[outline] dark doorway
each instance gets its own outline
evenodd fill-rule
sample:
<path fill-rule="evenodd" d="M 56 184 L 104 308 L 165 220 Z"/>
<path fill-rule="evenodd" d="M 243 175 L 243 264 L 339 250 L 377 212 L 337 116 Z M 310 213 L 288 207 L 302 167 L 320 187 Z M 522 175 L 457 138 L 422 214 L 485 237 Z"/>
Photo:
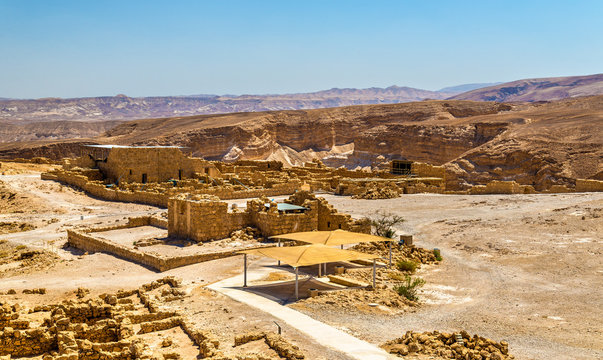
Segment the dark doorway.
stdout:
<path fill-rule="evenodd" d="M 395 175 L 411 175 L 411 169 L 412 161 L 394 160 L 393 160 L 391 164 L 391 173 Z"/>
<path fill-rule="evenodd" d="M 147 183 L 147 175 L 148 174 L 144 173 L 142 175 L 142 181 L 143 185 L 145 183 Z"/>

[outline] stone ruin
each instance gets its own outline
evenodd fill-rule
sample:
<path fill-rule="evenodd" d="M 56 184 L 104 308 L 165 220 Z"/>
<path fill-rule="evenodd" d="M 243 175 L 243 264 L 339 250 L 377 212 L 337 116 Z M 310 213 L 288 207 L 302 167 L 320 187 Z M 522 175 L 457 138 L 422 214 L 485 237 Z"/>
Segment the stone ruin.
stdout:
<path fill-rule="evenodd" d="M 317 159 L 302 166 L 285 168 L 282 162 L 272 161 L 239 160 L 231 163 L 212 161 L 186 156 L 183 148 L 168 146 L 142 146 L 90 145 L 82 149 L 82 156 L 75 159 L 63 159 L 62 168 L 43 174 L 42 179 L 55 180 L 81 188 L 94 196 L 109 200 L 142 203 L 166 207 L 169 198 L 182 193 L 214 195 L 222 199 L 252 198 L 263 196 L 289 195 L 300 189 L 312 191 L 320 190 L 367 199 L 393 198 L 403 194 L 424 193 L 469 194 L 506 194 L 537 193 L 533 186 L 512 181 L 494 181 L 481 185 L 467 185 L 467 189 L 453 191 L 447 188 L 448 177 L 445 167 L 410 161 L 384 159 L 370 170 L 349 170 L 343 167 L 337 169 L 328 167 Z M 552 193 L 594 191 L 603 191 L 603 181 L 576 179 L 574 187 L 555 185 L 545 191 Z"/>
<path fill-rule="evenodd" d="M 0 308 L 0 359 L 12 359 L 38 357 L 44 360 L 115 360 L 146 359 L 150 360 L 181 359 L 182 347 L 197 349 L 194 357 L 226 360 L 245 358 L 254 358 L 255 354 L 236 354 L 236 347 L 246 342 L 261 339 L 282 358 L 294 360 L 304 359 L 304 355 L 298 348 L 279 335 L 269 332 L 235 335 L 235 349 L 226 348 L 211 331 L 197 329 L 190 319 L 178 312 L 169 310 L 162 305 L 182 298 L 187 295 L 178 278 L 165 277 L 129 291 L 120 291 L 115 294 L 103 294 L 96 298 L 64 301 L 58 304 L 44 305 L 26 309 L 17 304 L 2 304 Z M 165 336 L 152 336 L 156 333 L 175 328 L 179 329 L 184 335 L 175 340 Z M 78 299 L 88 295 L 84 289 L 78 289 Z"/>
<path fill-rule="evenodd" d="M 336 169 L 325 166 L 318 160 L 306 163 L 301 167 L 285 168 L 282 162 L 241 160 L 231 163 L 212 161 L 186 156 L 180 148 L 156 146 L 146 147 L 100 146 L 88 146 L 82 150 L 85 154 L 79 158 L 63 160 L 62 168 L 42 174 L 43 179 L 59 181 L 82 189 L 92 195 L 109 200 L 139 203 L 167 207 L 168 199 L 183 193 L 198 195 L 213 195 L 223 199 L 251 198 L 265 196 L 290 195 L 301 189 L 312 191 L 322 190 L 344 195 L 355 195 L 363 193 L 367 183 L 397 187 L 400 193 L 433 192 L 441 193 L 445 191 L 445 171 L 443 167 L 413 162 L 411 166 L 412 176 L 393 174 L 390 169 L 377 169 L 373 171 L 351 170 L 341 167 Z"/>
<path fill-rule="evenodd" d="M 248 201 L 246 209 L 228 208 L 228 204 L 213 196 L 181 194 L 170 199 L 168 203 L 168 220 L 154 216 L 130 218 L 127 224 L 119 224 L 108 227 L 68 230 L 68 245 L 90 252 L 105 252 L 161 271 L 165 271 L 173 268 L 235 255 L 240 250 L 273 245 L 262 241 L 264 237 L 293 232 L 319 230 L 333 230 L 340 229 L 358 232 L 371 233 L 370 222 L 351 219 L 351 215 L 340 213 L 324 200 L 304 191 L 299 191 L 286 200 L 285 204 L 294 205 L 293 210 L 279 210 L 280 205 L 264 197 Z M 167 239 L 145 239 L 128 243 L 112 241 L 98 234 L 137 227 L 150 226 L 167 230 Z M 231 244 L 227 247 L 207 250 L 203 247 L 194 247 L 195 251 L 189 251 L 185 254 L 166 251 L 162 255 L 161 250 L 147 251 L 147 247 L 169 243 L 179 239 L 191 244 L 211 243 L 234 236 L 240 244 Z M 261 241 L 256 241 L 255 236 Z"/>
<path fill-rule="evenodd" d="M 268 237 L 288 233 L 318 230 L 325 231 L 340 229 L 357 232 L 370 233 L 370 227 L 368 223 L 353 220 L 350 215 L 339 213 L 324 198 L 319 198 L 305 191 L 299 191 L 288 199 L 285 204 L 295 205 L 301 208 L 296 210 L 279 210 L 279 204 L 264 197 L 248 201 L 245 210 L 232 209 L 228 212 L 228 204 L 215 198 L 182 194 L 170 199 L 168 205 L 169 236 L 190 239 L 198 242 L 224 238 L 234 231 L 247 227 L 257 228 L 264 237 Z"/>

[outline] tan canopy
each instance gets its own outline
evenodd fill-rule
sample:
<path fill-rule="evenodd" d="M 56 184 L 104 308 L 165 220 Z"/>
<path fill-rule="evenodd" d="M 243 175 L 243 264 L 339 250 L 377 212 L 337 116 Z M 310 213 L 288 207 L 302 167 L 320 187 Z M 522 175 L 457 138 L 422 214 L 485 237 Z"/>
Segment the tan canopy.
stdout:
<path fill-rule="evenodd" d="M 332 231 L 319 231 L 301 232 L 285 234 L 273 236 L 270 238 L 274 238 L 299 241 L 314 244 L 320 244 L 330 246 L 359 243 L 364 242 L 374 242 L 395 241 L 394 239 L 388 238 L 362 233 L 351 232 L 339 229 Z"/>
<path fill-rule="evenodd" d="M 300 266 L 306 266 L 332 262 L 358 260 L 362 259 L 366 260 L 378 258 L 379 256 L 354 251 L 337 249 L 328 246 L 313 244 L 315 245 L 309 245 L 286 247 L 272 247 L 247 250 L 238 252 L 242 254 L 249 254 L 260 255 L 276 259 L 296 268 Z"/>

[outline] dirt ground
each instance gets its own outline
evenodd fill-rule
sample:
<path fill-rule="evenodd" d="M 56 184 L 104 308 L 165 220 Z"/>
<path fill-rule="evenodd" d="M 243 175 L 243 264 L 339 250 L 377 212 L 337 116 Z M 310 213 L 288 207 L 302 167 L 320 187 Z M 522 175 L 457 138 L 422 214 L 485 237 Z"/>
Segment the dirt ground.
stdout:
<path fill-rule="evenodd" d="M 398 229 L 400 234 L 414 234 L 415 244 L 428 248 L 440 248 L 444 261 L 437 266 L 423 266 L 417 273 L 428 282 L 420 293 L 424 304 L 418 311 L 394 317 L 331 311 L 306 310 L 314 317 L 372 342 L 381 343 L 407 331 L 458 331 L 462 329 L 494 339 L 509 341 L 511 353 L 520 359 L 603 359 L 603 228 L 603 193 L 572 194 L 455 196 L 428 194 L 406 195 L 397 199 L 379 200 L 354 200 L 348 197 L 324 195 L 326 199 L 341 211 L 361 218 L 381 209 L 403 216 L 406 220 Z"/>
<path fill-rule="evenodd" d="M 603 193 L 578 194 L 454 196 L 420 194 L 385 200 L 357 200 L 346 197 L 323 195 L 339 210 L 360 218 L 382 209 L 401 215 L 407 220 L 399 227 L 399 233 L 412 233 L 418 246 L 440 249 L 445 260 L 438 265 L 424 265 L 417 273 L 428 282 L 419 294 L 423 304 L 412 311 L 398 314 L 342 310 L 332 307 L 304 307 L 302 311 L 317 319 L 375 344 L 402 336 L 407 330 L 456 332 L 463 329 L 498 341 L 507 340 L 511 354 L 520 359 L 594 359 L 603 358 L 603 262 L 601 258 L 603 237 Z M 241 258 L 233 257 L 174 269 L 163 273 L 102 253 L 86 255 L 74 249 L 64 248 L 66 229 L 87 226 L 102 226 L 126 221 L 126 217 L 160 213 L 166 210 L 144 205 L 109 202 L 88 197 L 81 192 L 54 182 L 41 180 L 35 168 L 12 173 L 4 163 L 2 168 L 8 175 L 0 176 L 4 188 L 25 200 L 18 212 L 0 206 L 0 222 L 20 222 L 34 225 L 36 229 L 0 235 L 0 240 L 13 247 L 24 245 L 31 250 L 51 253 L 57 259 L 49 266 L 28 269 L 27 263 L 18 273 L 13 270 L 0 275 L 0 294 L 14 288 L 16 295 L 0 295 L 0 301 L 30 306 L 74 298 L 78 287 L 89 288 L 91 296 L 123 289 L 131 289 L 170 274 L 182 278 L 189 296 L 167 304 L 189 314 L 200 327 L 213 331 L 226 343 L 233 342 L 234 335 L 254 329 L 276 331 L 275 317 L 205 289 L 204 285 L 238 274 L 242 271 Z M 309 359 L 347 359 L 344 355 L 318 345 L 312 339 L 282 323 L 284 336 L 302 349 Z M 46 294 L 22 294 L 22 289 L 45 288 Z"/>

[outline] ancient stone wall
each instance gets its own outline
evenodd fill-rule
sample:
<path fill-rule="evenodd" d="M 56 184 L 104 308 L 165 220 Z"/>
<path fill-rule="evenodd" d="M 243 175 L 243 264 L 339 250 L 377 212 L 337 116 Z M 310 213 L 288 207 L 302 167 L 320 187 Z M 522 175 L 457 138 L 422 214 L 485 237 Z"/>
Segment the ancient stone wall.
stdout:
<path fill-rule="evenodd" d="M 257 227 L 265 237 L 294 232 L 300 232 L 316 230 L 318 227 L 318 217 L 317 202 L 308 200 L 303 205 L 309 209 L 302 213 L 284 213 L 277 210 L 277 204 L 272 202 L 267 210 L 264 205 L 264 201 L 249 201 L 247 207 L 252 226 Z"/>
<path fill-rule="evenodd" d="M 9 355 L 9 354 L 14 357 L 27 357 L 41 355 L 57 347 L 56 337 L 51 332 L 39 329 L 15 330 L 9 327 L 5 327 L 0 333 L 0 356 Z"/>
<path fill-rule="evenodd" d="M 141 182 L 163 182 L 173 179 L 178 179 L 191 178 L 198 174 L 207 174 L 211 176 L 217 176 L 219 172 L 212 163 L 200 158 L 191 158 L 184 155 L 180 149 L 176 148 L 156 147 L 131 147 L 117 148 L 111 149 L 106 162 L 102 161 L 97 162 L 99 167 L 106 177 L 114 181 Z"/>
<path fill-rule="evenodd" d="M 446 172 L 445 168 L 442 166 L 435 166 L 430 164 L 418 162 L 413 162 L 411 165 L 411 173 L 416 175 L 419 177 L 433 177 L 440 178 L 445 180 Z"/>
<path fill-rule="evenodd" d="M 228 204 L 224 202 L 220 202 L 218 198 L 202 197 L 183 194 L 169 199 L 168 204 L 168 236 L 193 240 L 200 242 L 215 239 L 220 239 L 228 237 L 232 231 L 242 228 L 250 224 L 249 217 L 247 212 L 228 212 Z"/>
<path fill-rule="evenodd" d="M 101 228 L 97 229 L 87 229 L 88 233 L 80 231 L 67 230 L 69 245 L 90 252 L 103 252 L 150 267 L 159 271 L 166 271 L 174 268 L 207 261 L 218 259 L 235 255 L 237 250 L 228 250 L 180 256 L 167 257 L 150 253 L 146 253 L 114 243 L 106 239 L 98 238 L 94 236 L 94 232 L 106 231 L 116 229 L 114 228 Z"/>
<path fill-rule="evenodd" d="M 578 192 L 602 192 L 603 190 L 603 181 L 598 180 L 578 179 L 576 181 L 575 191 Z"/>

